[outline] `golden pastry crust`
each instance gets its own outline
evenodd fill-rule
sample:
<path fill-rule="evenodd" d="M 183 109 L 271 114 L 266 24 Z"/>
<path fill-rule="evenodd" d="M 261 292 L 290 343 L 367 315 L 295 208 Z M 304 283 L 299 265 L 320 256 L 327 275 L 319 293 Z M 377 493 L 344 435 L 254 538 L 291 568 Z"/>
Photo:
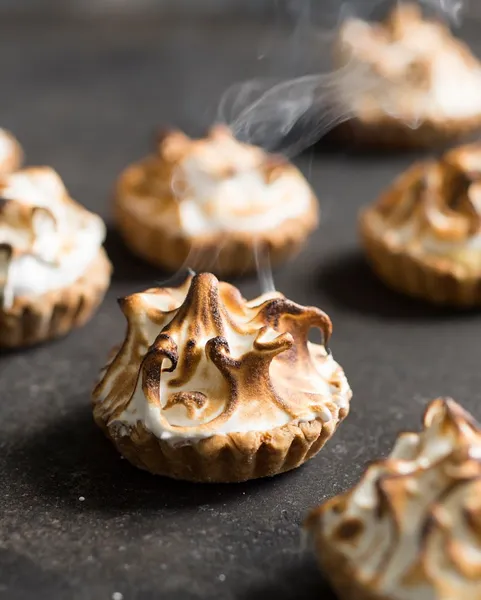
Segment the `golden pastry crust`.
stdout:
<path fill-rule="evenodd" d="M 72 329 L 84 325 L 91 317 L 102 300 L 110 282 L 111 265 L 104 250 L 101 248 L 97 256 L 82 276 L 73 284 L 65 288 L 53 291 L 34 297 L 16 297 L 12 307 L 0 310 L 0 347 L 13 348 L 34 345 L 66 334 Z"/>
<path fill-rule="evenodd" d="M 387 117 L 373 121 L 369 121 L 356 118 L 344 122 L 337 126 L 329 138 L 335 142 L 369 150 L 406 151 L 446 146 L 469 136 L 481 127 L 481 113 L 479 117 L 460 119 L 454 121 L 446 120 L 442 122 L 426 119 L 416 127 L 410 127 L 404 122 Z"/>
<path fill-rule="evenodd" d="M 446 145 L 464 137 L 481 127 L 481 109 L 476 113 L 453 115 L 443 111 L 434 99 L 426 104 L 426 99 L 432 91 L 438 74 L 439 52 L 447 53 L 480 79 L 479 87 L 481 91 L 481 65 L 465 43 L 454 37 L 448 27 L 440 21 L 425 19 L 418 5 L 407 2 L 397 4 L 383 23 L 368 23 L 350 19 L 341 28 L 335 50 L 336 63 L 347 65 L 353 60 L 357 65 L 352 66 L 353 71 L 362 67 L 367 71 L 351 81 L 351 77 L 346 77 L 346 89 L 342 95 L 349 97 L 356 93 L 353 84 L 359 87 L 358 99 L 348 110 L 352 115 L 352 120 L 341 123 L 331 135 L 332 139 L 372 149 L 395 150 L 415 149 Z M 389 53 L 395 47 L 397 60 L 389 60 Z M 362 27 L 358 33 L 349 32 L 352 27 Z M 448 81 L 445 88 L 451 88 L 453 84 Z M 381 90 L 387 95 L 382 97 Z"/>
<path fill-rule="evenodd" d="M 195 482 L 208 482 L 228 483 L 241 482 L 252 479 L 273 476 L 297 468 L 317 454 L 333 434 L 337 426 L 348 414 L 348 408 L 342 408 L 339 413 L 338 420 L 325 423 L 319 418 L 305 423 L 290 424 L 263 432 L 235 433 L 224 435 L 215 435 L 192 443 L 176 446 L 157 438 L 139 422 L 128 436 L 117 434 L 115 428 L 107 428 L 101 419 L 96 418 L 97 424 L 101 427 L 117 448 L 134 466 L 158 475 Z"/>
<path fill-rule="evenodd" d="M 203 273 L 189 278 L 178 288 L 153 289 L 124 299 L 120 304 L 129 322 L 125 343 L 111 357 L 93 393 L 94 419 L 120 451 L 135 465 L 156 474 L 194 481 L 231 482 L 272 475 L 295 468 L 316 454 L 348 413 L 351 392 L 342 370 L 322 346 L 307 343 L 307 334 L 311 327 L 319 328 L 327 345 L 331 330 L 330 319 L 315 307 L 302 307 L 273 292 L 247 303 L 233 286 L 216 280 L 212 274 Z"/>
<path fill-rule="evenodd" d="M 424 161 L 416 164 L 400 176 L 389 189 L 384 192 L 376 203 L 361 212 L 360 219 L 361 240 L 370 263 L 377 274 L 391 287 L 399 291 L 437 303 L 467 307 L 481 304 L 481 206 L 478 200 L 481 178 L 481 145 L 468 145 L 449 151 L 437 161 Z"/>
<path fill-rule="evenodd" d="M 372 463 L 354 488 L 329 500 L 310 513 L 305 525 L 314 543 L 319 562 L 342 600 L 397 600 L 401 598 L 435 598 L 445 600 L 464 598 L 481 599 L 480 527 L 481 521 L 481 431 L 477 422 L 450 398 L 439 398 L 430 403 L 424 417 L 424 430 L 420 433 L 404 433 L 399 436 L 392 452 L 386 459 Z"/>
<path fill-rule="evenodd" d="M 310 198 L 305 211 L 292 218 L 287 217 L 275 226 L 254 232 L 238 230 L 233 227 L 228 231 L 220 229 L 210 232 L 190 234 L 183 229 L 178 204 L 185 201 L 174 194 L 174 186 L 182 187 L 183 183 L 178 181 L 179 166 L 186 157 L 208 148 L 211 140 L 226 138 L 229 144 L 237 144 L 242 152 L 253 152 L 252 164 L 245 167 L 258 170 L 268 183 L 284 176 L 299 181 L 299 185 L 306 189 L 307 184 L 298 170 L 284 159 L 264 154 L 259 148 L 239 144 L 225 128 L 217 127 L 212 129 L 208 137 L 202 140 L 191 140 L 179 132 L 168 133 L 160 142 L 157 156 L 149 157 L 127 168 L 121 175 L 117 184 L 114 200 L 114 215 L 121 234 L 129 248 L 140 257 L 163 269 L 174 271 L 186 266 L 199 270 L 213 270 L 224 277 L 256 270 L 256 251 L 268 252 L 272 264 L 278 264 L 297 254 L 310 234 L 316 229 L 319 219 L 318 203 L 313 193 L 309 192 Z M 212 164 L 213 177 L 220 179 L 228 177 L 237 170 L 235 162 L 231 165 L 227 162 L 221 169 Z M 285 210 L 280 204 L 279 211 Z M 235 213 L 231 217 L 235 223 Z"/>

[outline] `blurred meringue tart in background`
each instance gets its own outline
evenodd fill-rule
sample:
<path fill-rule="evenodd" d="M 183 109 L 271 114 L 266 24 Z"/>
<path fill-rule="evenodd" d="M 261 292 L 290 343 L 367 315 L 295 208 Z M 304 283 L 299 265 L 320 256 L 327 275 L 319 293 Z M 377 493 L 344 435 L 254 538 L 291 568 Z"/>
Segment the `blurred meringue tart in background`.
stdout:
<path fill-rule="evenodd" d="M 128 322 L 127 336 L 120 348 L 115 349 L 93 393 L 94 419 L 123 455 L 133 464 L 152 473 L 196 482 L 236 482 L 273 475 L 296 468 L 315 455 L 332 435 L 349 411 L 351 391 L 343 371 L 326 348 L 332 328 L 329 317 L 319 309 L 295 304 L 278 292 L 268 293 L 247 302 L 234 286 L 219 281 L 210 273 L 190 275 L 179 288 L 152 288 L 119 301 Z M 319 328 L 324 340 L 323 344 L 310 343 L 307 338 L 310 328 Z"/>
<path fill-rule="evenodd" d="M 354 18 L 347 19 L 341 26 L 335 46 L 335 61 L 342 68 L 339 77 L 339 102 L 352 119 L 341 124 L 333 133 L 362 146 L 402 148 L 428 147 L 449 142 L 467 134 L 481 126 L 481 65 L 465 44 L 454 37 L 447 25 L 437 20 L 424 18 L 419 5 L 398 2 L 384 22 L 368 22 Z"/>
<path fill-rule="evenodd" d="M 119 230 L 129 248 L 137 255 L 168 271 L 176 271 L 184 266 L 202 270 L 212 270 L 221 275 L 234 275 L 256 270 L 256 252 L 259 248 L 268 253 L 273 264 L 280 263 L 298 252 L 308 236 L 318 226 L 318 204 L 312 190 L 298 169 L 281 156 L 266 154 L 261 148 L 236 141 L 228 128 L 220 125 L 212 128 L 208 136 L 194 141 L 179 131 L 168 132 L 161 136 L 154 154 L 130 166 L 121 174 L 116 187 L 114 209 Z"/>
<path fill-rule="evenodd" d="M 417 163 L 400 176 L 381 196 L 377 202 L 363 211 L 360 218 L 360 229 L 363 246 L 374 271 L 391 287 L 397 290 L 435 303 L 466 307 L 481 306 L 481 144 L 462 146 L 451 150 L 436 160 L 428 160 Z"/>
<path fill-rule="evenodd" d="M 84 324 L 90 317 L 102 299 L 110 281 L 111 266 L 101 245 L 106 234 L 103 221 L 70 198 L 60 178 L 55 171 L 47 167 L 31 167 L 0 177 L 0 287 L 1 293 L 0 320 L 0 347 L 16 347 L 30 345 L 65 334 L 74 327 Z"/>
<path fill-rule="evenodd" d="M 329 500 L 311 513 L 306 522 L 306 527 L 327 579 L 331 582 L 340 600 L 477 600 L 481 597 L 481 431 L 475 420 L 451 399 L 437 399 L 430 404 L 424 418 L 424 430 L 420 433 L 404 433 L 399 436 L 392 452 L 386 459 L 373 463 L 353 489 Z"/>
<path fill-rule="evenodd" d="M 19 169 L 22 163 L 24 154 L 20 144 L 17 140 L 11 133 L 4 129 L 0 128 L 0 175 L 9 173 Z"/>

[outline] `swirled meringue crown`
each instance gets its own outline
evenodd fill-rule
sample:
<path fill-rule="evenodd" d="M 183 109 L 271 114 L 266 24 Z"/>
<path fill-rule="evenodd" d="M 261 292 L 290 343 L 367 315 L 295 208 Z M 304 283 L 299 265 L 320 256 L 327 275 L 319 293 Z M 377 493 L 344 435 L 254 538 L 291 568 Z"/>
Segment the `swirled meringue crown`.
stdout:
<path fill-rule="evenodd" d="M 452 600 L 456 598 L 479 598 L 481 587 L 481 430 L 473 418 L 451 399 L 437 399 L 430 404 L 424 418 L 424 430 L 420 433 L 405 433 L 400 435 L 389 457 L 370 466 L 360 482 L 352 490 L 329 501 L 311 514 L 306 525 L 313 534 L 321 536 L 320 548 L 333 549 L 347 560 L 353 577 L 376 596 L 396 600 Z"/>
<path fill-rule="evenodd" d="M 413 253 L 431 253 L 437 255 L 451 256 L 469 266 L 481 267 L 481 158 L 481 145 L 475 144 L 457 148 L 448 152 L 438 160 L 424 161 L 416 164 L 399 177 L 392 186 L 382 194 L 378 202 L 366 211 L 371 229 L 390 244 L 401 249 L 406 249 Z"/>
<path fill-rule="evenodd" d="M 50 167 L 31 167 L 0 177 L 0 287 L 3 294 L 4 307 L 9 307 L 17 296 L 38 295 L 67 286 L 80 277 L 98 252 L 105 236 L 105 227 L 103 221 L 70 198 L 58 174 Z"/>
<path fill-rule="evenodd" d="M 156 154 L 127 170 L 120 178 L 118 196 L 130 202 L 129 208 L 142 214 L 148 213 L 155 219 L 162 219 L 188 237 L 208 235 L 225 232 L 239 232 L 252 233 L 275 229 L 279 224 L 302 215 L 317 205 L 312 190 L 300 172 L 282 156 L 266 154 L 261 148 L 238 141 L 226 126 L 218 125 L 213 127 L 204 139 L 192 139 L 178 130 L 165 132 L 159 137 Z"/>
<path fill-rule="evenodd" d="M 425 19 L 419 6 L 409 2 L 398 2 L 383 23 L 370 23 L 357 19 L 348 19 L 341 27 L 338 45 L 342 60 L 363 68 L 364 82 L 353 91 L 353 80 L 346 78 L 346 88 L 341 91 L 353 100 L 355 113 L 369 120 L 383 113 L 405 121 L 411 126 L 415 127 L 426 119 L 436 122 L 446 118 L 467 119 L 480 116 L 481 90 L 481 66 L 465 44 L 454 37 L 447 26 L 440 21 Z"/>
<path fill-rule="evenodd" d="M 139 423 L 158 438 L 175 442 L 188 441 L 237 432 L 266 431 L 293 422 L 309 421 L 319 417 L 326 422 L 337 418 L 340 408 L 347 408 L 351 393 L 343 372 L 323 345 L 312 344 L 306 338 L 311 327 L 320 328 L 326 345 L 331 333 L 331 323 L 327 315 L 316 308 L 299 306 L 276 291 L 246 302 L 237 289 L 207 273 L 191 276 L 178 288 L 157 288 L 125 298 L 119 303 L 129 323 L 125 342 L 102 374 L 101 380 L 94 392 L 94 413 L 97 420 L 105 424 L 116 435 L 128 435 Z"/>

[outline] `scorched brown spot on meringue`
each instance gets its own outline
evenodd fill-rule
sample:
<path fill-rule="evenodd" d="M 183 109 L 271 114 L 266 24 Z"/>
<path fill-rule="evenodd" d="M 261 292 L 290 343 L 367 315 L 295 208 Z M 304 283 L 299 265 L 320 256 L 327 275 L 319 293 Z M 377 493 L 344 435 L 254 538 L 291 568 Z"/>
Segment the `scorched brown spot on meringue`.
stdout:
<path fill-rule="evenodd" d="M 382 194 L 378 201 L 361 213 L 360 226 L 363 243 L 371 263 L 376 271 L 390 286 L 413 295 L 421 296 L 436 302 L 468 306 L 481 304 L 481 145 L 473 144 L 448 151 L 437 160 L 429 160 L 416 163 L 404 173 Z"/>
<path fill-rule="evenodd" d="M 190 479 L 232 481 L 272 474 L 295 467 L 317 452 L 348 412 L 351 392 L 343 372 L 326 348 L 331 332 L 330 318 L 318 308 L 299 306 L 276 291 L 247 302 L 234 286 L 218 280 L 211 274 L 190 275 L 179 288 L 157 288 L 125 298 L 120 304 L 128 322 L 126 341 L 104 370 L 93 395 L 95 419 L 131 461 L 154 472 Z M 231 467 L 219 466 L 222 472 L 193 475 L 179 470 L 172 472 L 169 456 L 188 446 L 207 461 L 206 448 L 223 449 L 231 459 Z M 260 462 L 255 473 L 255 455 L 260 448 L 269 448 L 275 464 Z M 308 343 L 307 334 L 312 327 L 321 329 L 324 345 Z"/>
<path fill-rule="evenodd" d="M 102 300 L 110 281 L 111 265 L 102 246 L 105 235 L 105 225 L 100 217 L 90 212 L 71 198 L 58 174 L 50 167 L 30 167 L 0 176 L 0 347 L 16 348 L 33 345 L 61 336 L 86 323 Z"/>
<path fill-rule="evenodd" d="M 432 253 L 438 255 L 454 253 L 459 249 L 455 244 L 465 245 L 466 252 L 481 249 L 481 145 L 471 145 L 449 151 L 437 161 L 427 161 L 415 164 L 394 183 L 393 187 L 382 195 L 372 214 L 377 213 L 378 221 L 372 224 L 381 234 L 381 229 L 392 244 L 408 248 L 415 252 Z"/>
<path fill-rule="evenodd" d="M 17 297 L 34 296 L 67 286 L 80 277 L 99 252 L 105 235 L 105 227 L 101 219 L 88 211 L 70 197 L 60 178 L 53 169 L 46 167 L 31 167 L 0 177 L 0 242 L 8 251 L 2 252 L 3 292 L 6 305 L 11 306 Z"/>
<path fill-rule="evenodd" d="M 165 132 L 159 139 L 154 153 L 142 160 L 127 167 L 118 180 L 115 195 L 115 209 L 120 231 L 133 251 L 161 267 L 176 270 L 188 262 L 203 270 L 215 268 L 222 274 L 255 269 L 254 251 L 257 245 L 267 249 L 274 264 L 297 253 L 307 236 L 318 226 L 318 206 L 313 191 L 298 169 L 282 156 L 270 155 L 258 147 L 238 141 L 226 126 L 212 127 L 205 138 L 193 139 L 179 131 Z M 219 254 L 217 263 L 212 259 Z"/>
<path fill-rule="evenodd" d="M 329 501 L 311 513 L 306 525 L 315 542 L 320 561 L 342 599 L 397 600 L 450 600 L 465 598 L 480 600 L 481 593 L 481 430 L 473 418 L 451 399 L 436 399 L 427 409 L 422 433 L 402 433 L 389 457 L 370 466 L 361 480 L 353 489 Z"/>

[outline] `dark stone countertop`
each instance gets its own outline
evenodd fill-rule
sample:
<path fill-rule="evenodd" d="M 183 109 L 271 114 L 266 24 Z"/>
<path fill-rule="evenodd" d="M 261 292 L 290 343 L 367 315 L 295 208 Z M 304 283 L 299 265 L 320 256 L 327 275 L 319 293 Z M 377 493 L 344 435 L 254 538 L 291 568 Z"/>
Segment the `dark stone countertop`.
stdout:
<path fill-rule="evenodd" d="M 297 302 L 318 305 L 328 312 L 334 323 L 333 353 L 345 368 L 354 391 L 351 414 L 319 456 L 304 467 L 284 476 L 240 485 L 206 486 L 173 482 L 135 470 L 118 456 L 92 422 L 89 399 L 92 384 L 111 346 L 123 338 L 124 322 L 115 299 L 163 280 L 164 275 L 130 256 L 110 226 L 107 248 L 116 268 L 112 285 L 98 314 L 86 327 L 57 342 L 26 351 L 0 355 L 0 599 L 13 600 L 110 600 L 116 591 L 126 600 L 253 600 L 271 597 L 281 600 L 332 599 L 312 557 L 302 551 L 298 529 L 309 508 L 355 482 L 369 460 L 386 454 L 399 430 L 418 428 L 426 401 L 439 395 L 453 395 L 479 418 L 481 315 L 437 310 L 389 292 L 369 273 L 356 242 L 356 213 L 414 158 L 353 156 L 324 152 L 307 152 L 297 161 L 321 198 L 324 221 L 298 260 L 275 272 L 276 287 Z M 246 23 L 177 25 L 136 21 L 130 24 L 0 24 L 0 123 L 14 130 L 26 147 L 29 164 L 50 164 L 60 172 L 74 197 L 110 221 L 108 201 L 113 182 L 123 165 L 145 153 L 154 126 L 170 123 L 197 134 L 212 121 L 220 95 L 229 83 L 257 73 L 257 52 L 272 48 L 276 37 Z M 255 277 L 238 282 L 246 297 L 259 291 Z"/>

